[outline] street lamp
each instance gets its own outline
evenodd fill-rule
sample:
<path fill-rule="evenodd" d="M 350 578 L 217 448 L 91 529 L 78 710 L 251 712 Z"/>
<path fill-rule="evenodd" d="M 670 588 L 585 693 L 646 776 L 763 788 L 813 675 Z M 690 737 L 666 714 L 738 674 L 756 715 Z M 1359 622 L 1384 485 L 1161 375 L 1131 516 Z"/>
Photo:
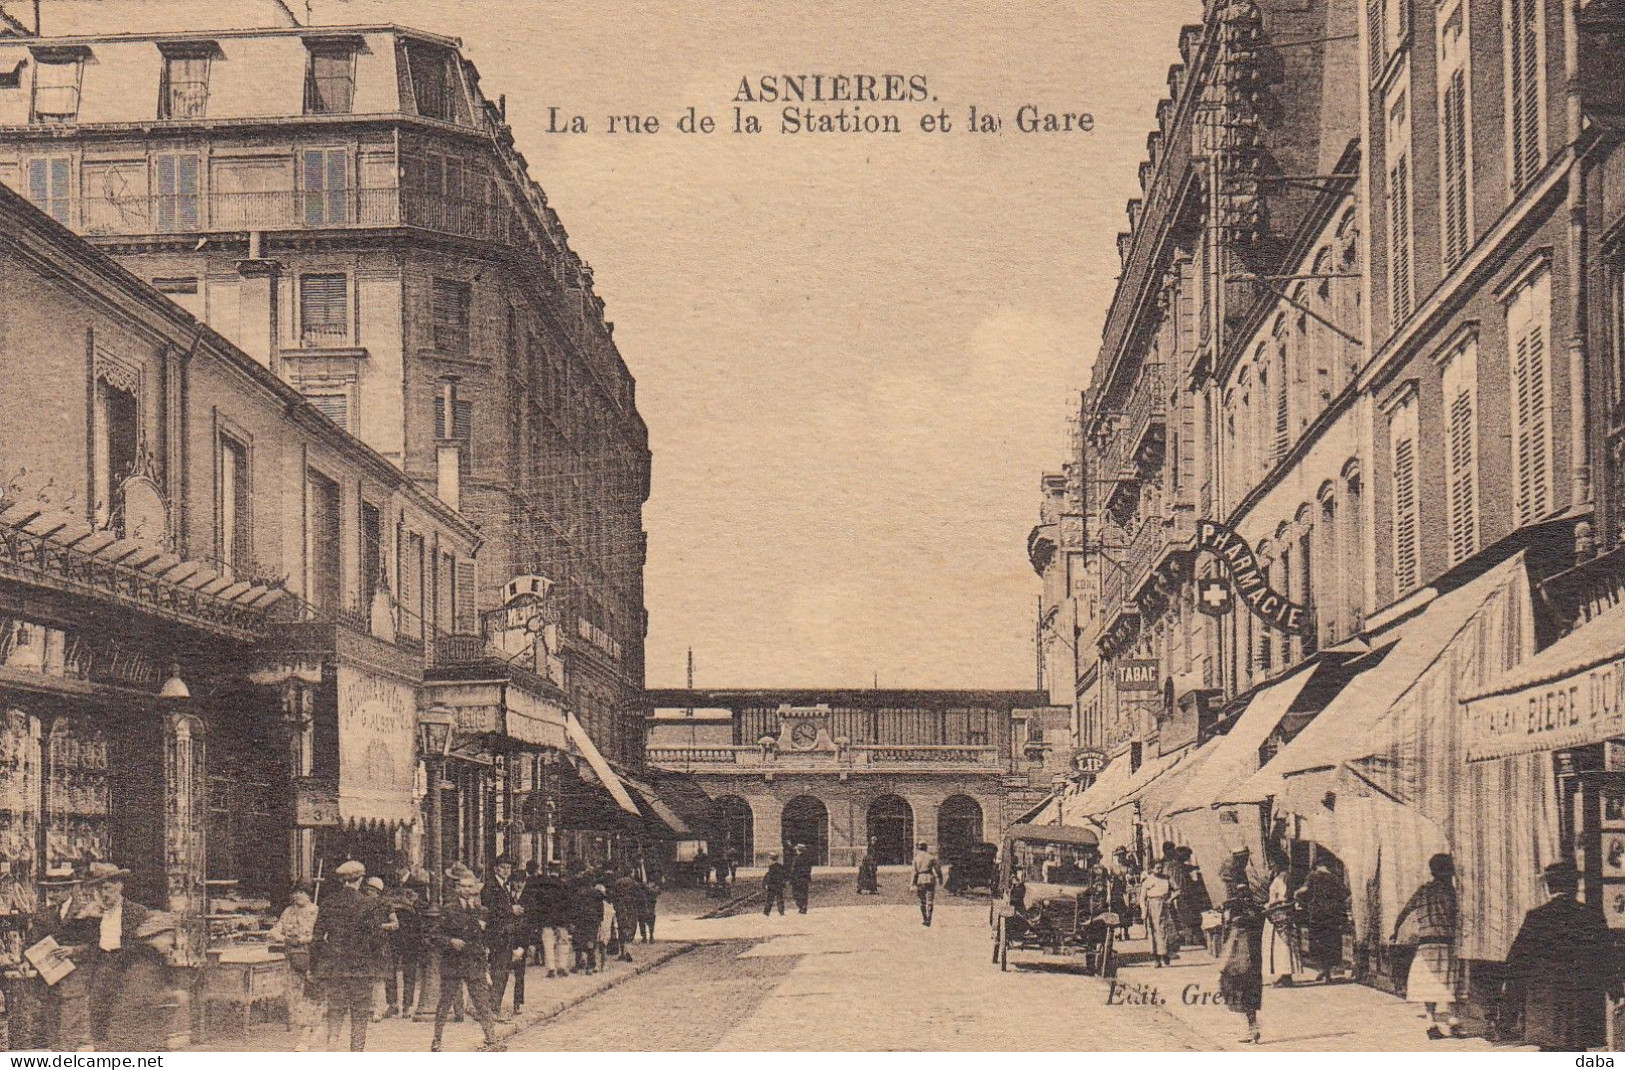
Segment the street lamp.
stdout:
<path fill-rule="evenodd" d="M 436 925 L 443 894 L 444 865 L 443 850 L 443 828 L 444 806 L 442 785 L 445 763 L 449 754 L 457 718 L 454 711 L 442 705 L 419 710 L 417 721 L 417 740 L 420 754 L 425 763 L 430 797 L 430 848 L 429 852 L 432 896 L 425 912 L 426 928 Z M 427 1020 L 433 1016 L 440 997 L 439 954 L 436 940 L 430 939 L 427 943 L 424 973 L 420 977 L 416 1020 Z"/>

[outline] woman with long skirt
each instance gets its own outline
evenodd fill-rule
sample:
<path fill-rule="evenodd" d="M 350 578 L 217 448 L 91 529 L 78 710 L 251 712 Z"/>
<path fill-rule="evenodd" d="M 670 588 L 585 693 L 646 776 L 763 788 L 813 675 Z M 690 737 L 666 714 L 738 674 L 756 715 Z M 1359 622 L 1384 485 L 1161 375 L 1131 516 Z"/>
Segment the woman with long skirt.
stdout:
<path fill-rule="evenodd" d="M 1173 943 L 1177 938 L 1177 926 L 1170 900 L 1172 891 L 1163 863 L 1158 861 L 1146 872 L 1141 884 L 1141 903 L 1150 949 L 1156 964 L 1159 968 L 1170 963 Z"/>
<path fill-rule="evenodd" d="M 1224 906 L 1224 937 L 1220 960 L 1220 992 L 1228 1009 L 1244 1015 L 1247 1022 L 1247 1033 L 1239 1039 L 1241 1043 L 1258 1043 L 1261 1036 L 1258 1017 L 1262 1002 L 1262 958 L 1263 912 L 1244 879 L 1224 879 L 1227 897 Z M 1226 868 L 1234 867 L 1244 874 L 1247 856 L 1239 851 Z"/>

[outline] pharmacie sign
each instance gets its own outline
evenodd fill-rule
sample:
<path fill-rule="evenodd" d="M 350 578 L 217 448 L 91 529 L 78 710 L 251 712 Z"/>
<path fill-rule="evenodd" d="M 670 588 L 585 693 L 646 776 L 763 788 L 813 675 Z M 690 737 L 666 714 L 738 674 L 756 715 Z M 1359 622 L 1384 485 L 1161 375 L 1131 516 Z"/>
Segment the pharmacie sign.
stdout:
<path fill-rule="evenodd" d="M 1285 595 L 1273 589 L 1248 542 L 1230 527 L 1210 520 L 1198 520 L 1195 549 L 1198 554 L 1205 552 L 1211 553 L 1225 568 L 1236 596 L 1259 619 L 1276 630 L 1292 634 L 1308 634 L 1312 629 L 1312 618 L 1307 607 L 1293 602 Z"/>
<path fill-rule="evenodd" d="M 1465 704 L 1469 727 L 1467 752 L 1468 760 L 1485 760 L 1532 752 L 1557 750 L 1593 744 L 1625 735 L 1625 653 L 1612 660 L 1555 680 L 1470 700 Z"/>

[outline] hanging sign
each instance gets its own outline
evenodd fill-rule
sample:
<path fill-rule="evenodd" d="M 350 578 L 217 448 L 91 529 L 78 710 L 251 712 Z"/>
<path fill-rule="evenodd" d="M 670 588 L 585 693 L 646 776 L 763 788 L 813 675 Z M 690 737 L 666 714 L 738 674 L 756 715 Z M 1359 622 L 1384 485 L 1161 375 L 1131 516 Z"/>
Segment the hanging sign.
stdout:
<path fill-rule="evenodd" d="M 1243 537 L 1227 526 L 1210 520 L 1198 520 L 1195 551 L 1212 553 L 1226 567 L 1234 593 L 1255 616 L 1274 629 L 1293 634 L 1307 634 L 1312 626 L 1309 611 L 1272 588 L 1252 549 Z M 1212 599 L 1211 593 L 1204 590 L 1199 606 L 1217 605 Z"/>
<path fill-rule="evenodd" d="M 1160 662 L 1155 659 L 1119 659 L 1116 663 L 1117 688 L 1121 692 L 1135 692 L 1158 691 L 1160 687 Z"/>

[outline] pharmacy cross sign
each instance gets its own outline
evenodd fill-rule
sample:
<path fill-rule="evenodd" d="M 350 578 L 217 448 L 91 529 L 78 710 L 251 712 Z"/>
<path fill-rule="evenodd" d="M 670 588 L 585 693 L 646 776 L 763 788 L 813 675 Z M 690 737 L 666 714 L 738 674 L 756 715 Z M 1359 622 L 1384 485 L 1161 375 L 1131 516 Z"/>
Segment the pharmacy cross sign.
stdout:
<path fill-rule="evenodd" d="M 1224 567 L 1229 577 L 1228 585 L 1254 615 L 1274 629 L 1293 634 L 1307 634 L 1313 627 L 1310 611 L 1272 588 L 1252 549 L 1242 537 L 1227 525 L 1201 519 L 1197 524 L 1195 551 L 1212 553 Z M 1225 586 L 1224 579 L 1202 579 L 1198 585 L 1198 607 L 1202 612 L 1218 616 L 1230 611 L 1230 592 L 1214 590 Z"/>

